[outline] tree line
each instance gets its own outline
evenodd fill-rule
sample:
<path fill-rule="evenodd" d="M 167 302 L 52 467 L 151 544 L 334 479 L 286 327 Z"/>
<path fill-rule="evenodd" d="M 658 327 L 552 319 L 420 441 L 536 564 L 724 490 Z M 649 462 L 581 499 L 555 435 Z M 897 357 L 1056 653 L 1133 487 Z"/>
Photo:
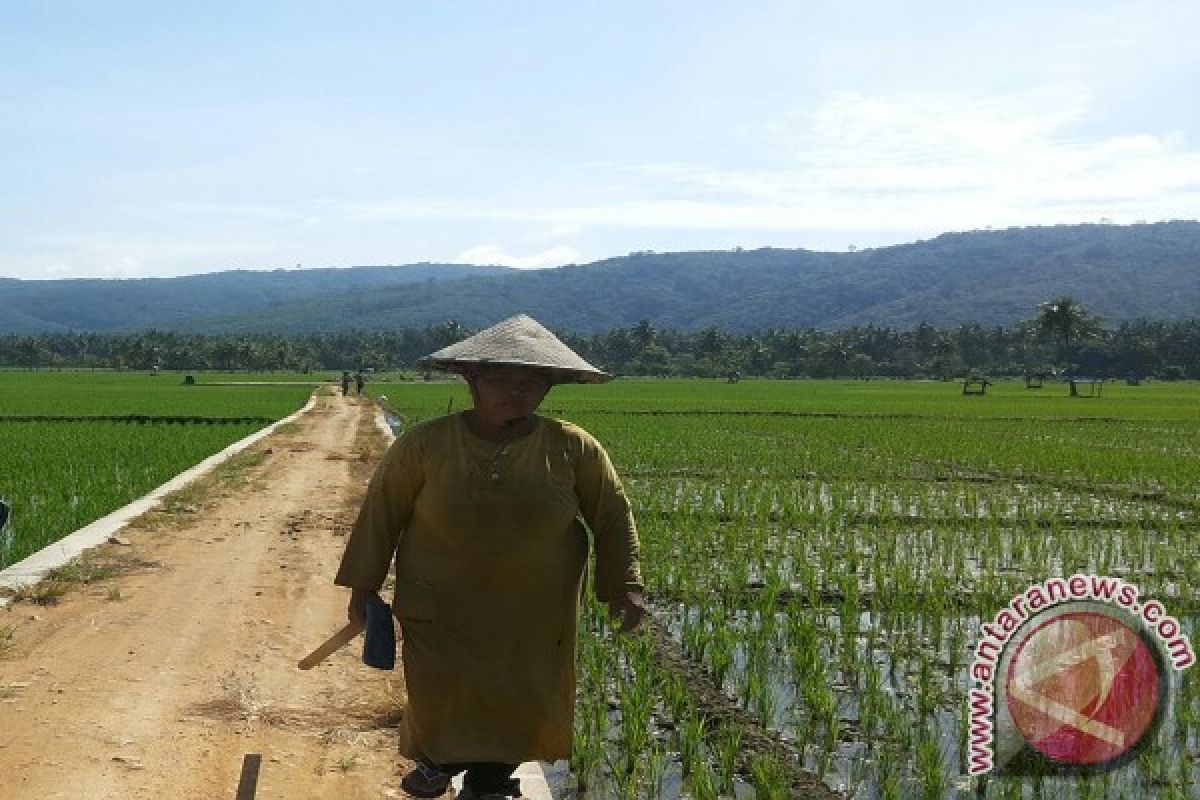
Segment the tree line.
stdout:
<path fill-rule="evenodd" d="M 925 323 L 907 331 L 870 325 L 833 331 L 773 329 L 743 335 L 712 327 L 693 332 L 657 327 L 649 321 L 594 334 L 560 333 L 565 342 L 591 362 L 619 375 L 705 377 L 842 378 L 880 377 L 953 379 L 971 375 L 994 377 L 1065 373 L 1102 378 L 1200 379 L 1200 319 L 1177 321 L 1132 321 L 1107 329 L 1070 297 L 1044 303 L 1036 317 L 1012 327 L 966 324 L 944 329 Z M 240 371 L 302 371 L 354 369 L 413 370 L 417 359 L 474 332 L 452 321 L 419 329 L 299 334 L 194 334 L 157 330 L 123 334 L 57 333 L 0 336 L 0 365 L 30 369 L 78 368 Z"/>

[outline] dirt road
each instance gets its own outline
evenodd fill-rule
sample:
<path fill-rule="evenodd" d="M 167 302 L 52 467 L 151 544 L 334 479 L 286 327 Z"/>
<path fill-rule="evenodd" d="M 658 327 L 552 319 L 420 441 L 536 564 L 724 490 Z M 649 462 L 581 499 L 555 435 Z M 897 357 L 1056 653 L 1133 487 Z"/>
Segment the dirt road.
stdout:
<path fill-rule="evenodd" d="M 102 547 L 93 561 L 118 568 L 116 575 L 72 589 L 54 606 L 15 603 L 0 613 L 0 796 L 5 800 L 260 799 L 392 798 L 404 765 L 397 753 L 397 725 L 404 701 L 401 675 L 368 669 L 360 663 L 361 638 L 312 671 L 299 672 L 295 662 L 344 622 L 346 592 L 330 583 L 347 532 L 382 442 L 366 399 L 323 396 L 312 413 L 256 446 L 258 462 L 165 505 L 122 534 L 131 544 Z"/>

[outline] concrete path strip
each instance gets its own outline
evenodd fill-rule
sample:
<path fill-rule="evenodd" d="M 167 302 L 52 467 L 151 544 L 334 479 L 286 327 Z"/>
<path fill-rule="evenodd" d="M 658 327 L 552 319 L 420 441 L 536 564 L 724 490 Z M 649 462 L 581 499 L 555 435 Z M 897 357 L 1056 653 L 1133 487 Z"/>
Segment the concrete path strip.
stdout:
<path fill-rule="evenodd" d="M 166 496 L 184 487 L 225 461 L 271 434 L 280 426 L 295 420 L 316 406 L 316 395 L 315 391 L 305 406 L 298 411 L 229 446 L 176 476 L 147 495 L 72 533 L 0 572 L 0 587 L 16 590 L 38 582 L 50 571 L 66 564 L 87 550 L 104 543 L 133 519 L 155 507 Z M 10 603 L 10 598 L 0 598 L 0 609 Z"/>

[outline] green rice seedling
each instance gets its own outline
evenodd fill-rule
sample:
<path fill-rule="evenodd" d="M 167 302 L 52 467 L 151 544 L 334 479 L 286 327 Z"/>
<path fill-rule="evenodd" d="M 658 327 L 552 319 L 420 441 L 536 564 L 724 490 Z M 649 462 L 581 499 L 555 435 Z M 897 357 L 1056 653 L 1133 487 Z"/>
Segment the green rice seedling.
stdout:
<path fill-rule="evenodd" d="M 824 748 L 826 752 L 833 753 L 837 748 L 840 740 L 842 727 L 837 703 L 835 696 L 835 701 L 824 722 L 825 734 L 825 743 Z"/>
<path fill-rule="evenodd" d="M 734 634 L 724 623 L 713 630 L 709 645 L 707 663 L 715 681 L 718 686 L 723 686 L 734 664 L 736 646 L 736 640 Z"/>
<path fill-rule="evenodd" d="M 756 605 L 757 629 L 761 631 L 764 644 L 772 644 L 779 634 L 780 616 L 778 612 L 781 594 L 787 586 L 786 578 L 773 567 L 763 570 L 766 577 L 764 587 L 760 594 Z"/>
<path fill-rule="evenodd" d="M 924 731 L 917 743 L 915 758 L 918 777 L 921 785 L 922 797 L 931 800 L 939 800 L 944 797 L 947 786 L 947 782 L 942 755 L 936 732 Z"/>
<path fill-rule="evenodd" d="M 876 782 L 881 800 L 901 800 L 901 776 L 894 763 L 889 760 L 881 763 L 879 768 L 876 772 Z"/>
<path fill-rule="evenodd" d="M 766 675 L 756 670 L 751 674 L 755 676 L 752 687 L 749 691 L 749 708 L 754 711 L 767 727 L 772 725 L 777 714 L 779 703 L 771 681 Z"/>
<path fill-rule="evenodd" d="M 819 727 L 824 733 L 825 750 L 831 750 L 834 745 L 832 738 L 837 718 L 837 701 L 832 689 L 825 683 L 810 682 L 803 687 L 805 703 L 809 713 L 809 718 L 815 727 Z"/>
<path fill-rule="evenodd" d="M 799 668 L 809 663 L 814 663 L 820 659 L 818 634 L 809 614 L 794 600 L 788 607 L 785 614 L 785 623 L 784 638 L 787 644 L 787 649 L 794 664 Z"/>
<path fill-rule="evenodd" d="M 997 795 L 1003 800 L 1022 800 L 1024 795 L 1024 788 L 1022 782 L 1015 780 L 1005 780 L 997 782 L 994 781 L 988 784 L 989 789 L 995 787 Z"/>
<path fill-rule="evenodd" d="M 620 753 L 613 753 L 606 750 L 606 760 L 609 768 L 609 772 L 618 800 L 635 800 L 639 797 L 640 783 L 641 761 L 636 761 L 631 764 L 626 763 Z"/>
<path fill-rule="evenodd" d="M 818 575 L 812 574 L 807 582 L 803 584 L 807 593 L 807 605 L 811 608 L 818 608 L 822 606 L 822 597 L 821 593 L 824 588 L 823 583 L 823 579 Z M 821 575 L 829 573 L 822 572 Z"/>
<path fill-rule="evenodd" d="M 742 743 L 742 731 L 735 726 L 729 724 L 721 727 L 716 738 L 716 745 L 719 785 L 720 793 L 726 796 L 734 796 L 737 773 L 737 763 Z"/>
<path fill-rule="evenodd" d="M 688 656 L 698 661 L 704 661 L 710 639 L 709 635 L 701 619 L 699 614 L 690 614 L 687 605 L 684 606 L 682 621 L 682 633 L 681 637 L 684 650 Z"/>
<path fill-rule="evenodd" d="M 699 762 L 704 743 L 707 726 L 704 718 L 699 712 L 693 709 L 689 709 L 689 713 L 678 721 L 680 763 L 685 777 L 689 776 Z"/>
<path fill-rule="evenodd" d="M 604 740 L 608 725 L 608 710 L 606 700 L 605 677 L 610 674 L 604 663 L 604 650 L 598 638 L 593 636 L 582 636 L 578 651 L 579 677 L 579 701 L 575 716 L 574 743 L 570 764 L 580 792 L 584 793 L 589 789 L 597 769 L 604 759 Z M 596 610 L 589 605 L 585 609 L 585 631 L 598 623 L 596 619 Z"/>
<path fill-rule="evenodd" d="M 1029 781 L 1032 794 L 1034 800 L 1044 800 L 1047 796 L 1047 784 L 1043 770 L 1039 768 L 1035 770 Z"/>
<path fill-rule="evenodd" d="M 592 701 L 584 703 L 577 713 L 574 740 L 570 762 L 572 772 L 575 777 L 579 794 L 586 794 L 592 784 L 592 779 L 604 758 L 604 733 L 603 729 L 607 722 L 606 708 L 603 702 Z"/>
<path fill-rule="evenodd" d="M 1178 787 L 1182 791 L 1190 791 L 1197 785 L 1195 776 L 1192 765 L 1193 757 L 1189 756 L 1179 758 L 1177 761 L 1177 775 L 1173 785 Z"/>
<path fill-rule="evenodd" d="M 840 640 L 840 646 L 838 652 L 838 664 L 843 683 L 848 686 L 856 688 L 860 687 L 864 674 L 870 667 L 865 663 L 868 659 L 868 655 L 861 647 L 858 637 L 843 636 Z"/>
<path fill-rule="evenodd" d="M 661 796 L 663 789 L 663 782 L 666 775 L 669 758 L 668 754 L 662 746 L 656 743 L 650 750 L 646 758 L 644 797 L 656 798 Z"/>
<path fill-rule="evenodd" d="M 680 720 L 690 713 L 694 713 L 694 703 L 689 690 L 681 677 L 673 673 L 665 677 L 662 688 L 664 704 L 673 719 Z"/>
<path fill-rule="evenodd" d="M 692 765 L 691 770 L 686 773 L 684 785 L 694 800 L 718 800 L 720 795 L 713 769 L 706 760 Z"/>
<path fill-rule="evenodd" d="M 734 557 L 727 560 L 722 565 L 725 571 L 723 584 L 733 591 L 742 591 L 750 584 L 750 566 L 748 560 Z"/>
<path fill-rule="evenodd" d="M 1139 752 L 1137 759 L 1139 770 L 1145 781 L 1152 785 L 1161 786 L 1169 783 L 1168 772 L 1168 766 L 1165 760 L 1164 755 L 1158 743 L 1154 743 Z"/>
<path fill-rule="evenodd" d="M 751 773 L 756 800 L 783 800 L 788 797 L 788 784 L 785 770 L 775 757 L 767 754 L 757 754 L 751 762 Z"/>
<path fill-rule="evenodd" d="M 654 656 L 646 639 L 622 636 L 619 640 L 625 657 L 625 669 L 621 671 L 622 681 L 619 692 L 621 748 L 621 759 L 617 769 L 622 777 L 635 775 L 645 753 L 652 741 L 652 713 L 658 692 L 653 680 L 654 670 Z"/>
<path fill-rule="evenodd" d="M 912 750 L 914 733 L 912 720 L 908 718 L 899 703 L 887 705 L 885 715 L 889 739 L 897 744 L 902 750 Z"/>
<path fill-rule="evenodd" d="M 951 675 L 958 675 L 967 654 L 966 632 L 961 620 L 953 620 L 950 626 L 949 637 L 947 641 L 947 672 Z"/>
<path fill-rule="evenodd" d="M 916 697 L 916 712 L 922 720 L 927 719 L 933 715 L 937 708 L 938 694 L 930 657 L 922 652 L 918 657 L 918 681 Z"/>
<path fill-rule="evenodd" d="M 855 758 L 850 761 L 849 769 L 846 775 L 845 795 L 849 797 L 859 797 L 866 786 L 871 773 L 871 767 L 867 758 Z"/>
<path fill-rule="evenodd" d="M 1076 778 L 1075 785 L 1080 800 L 1096 800 L 1103 797 L 1103 788 L 1099 781 L 1094 778 L 1091 774 L 1083 773 Z"/>
<path fill-rule="evenodd" d="M 575 778 L 577 791 L 581 794 L 586 794 L 591 787 L 592 777 L 603 756 L 603 748 L 601 743 L 596 737 L 589 726 L 585 724 L 582 728 L 576 728 L 572 753 L 569 763 L 571 771 Z"/>

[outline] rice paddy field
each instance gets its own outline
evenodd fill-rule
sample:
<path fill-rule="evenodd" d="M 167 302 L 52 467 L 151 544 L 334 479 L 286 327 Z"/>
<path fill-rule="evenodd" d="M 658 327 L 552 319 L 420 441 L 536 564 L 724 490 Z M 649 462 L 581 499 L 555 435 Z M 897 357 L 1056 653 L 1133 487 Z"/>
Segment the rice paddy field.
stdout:
<path fill-rule="evenodd" d="M 985 396 L 962 396 L 958 384 L 909 382 L 619 380 L 602 386 L 556 386 L 542 412 L 578 423 L 603 441 L 624 479 L 639 522 L 653 623 L 644 636 L 617 635 L 599 607 L 589 601 L 579 643 L 579 683 L 571 796 L 606 798 L 765 798 L 833 796 L 813 781 L 855 798 L 1191 798 L 1200 796 L 1200 700 L 1195 669 L 1169 672 L 1169 703 L 1152 743 L 1129 764 L 1100 776 L 967 777 L 969 664 L 983 624 L 1028 587 L 1052 577 L 1089 572 L 1123 578 L 1162 603 L 1194 640 L 1200 611 L 1200 384 L 1107 384 L 1099 397 L 1070 398 L 1062 385 L 1031 390 L 1018 383 L 995 383 Z M 13 506 L 13 520 L 0 538 L 0 567 L 135 498 L 202 458 L 303 405 L 319 376 L 203 376 L 189 387 L 176 375 L 0 372 L 0 498 Z M 470 405 L 461 383 L 403 381 L 380 376 L 367 385 L 399 428 Z"/>
<path fill-rule="evenodd" d="M 185 385 L 181 374 L 167 373 L 159 375 L 101 372 L 50 372 L 0 371 L 0 498 L 12 507 L 12 519 L 0 535 L 0 569 L 11 565 L 81 527 L 133 501 L 212 454 L 302 407 L 313 390 L 314 381 L 280 384 L 246 383 L 246 376 L 205 375 L 197 385 Z M 269 376 L 269 380 L 301 381 L 301 376 Z"/>
<path fill-rule="evenodd" d="M 1124 578 L 1164 604 L 1194 640 L 1200 603 L 1200 386 L 1193 384 L 1105 385 L 1100 396 L 1071 398 L 1061 384 L 1031 391 L 1018 382 L 993 385 L 985 396 L 963 396 L 958 384 L 905 382 L 629 381 L 554 388 L 542 411 L 577 422 L 604 442 L 627 485 L 642 535 L 644 572 L 656 623 L 647 637 L 614 636 L 599 609 L 591 605 L 580 647 L 580 682 L 574 774 L 580 796 L 700 798 L 820 796 L 805 788 L 799 766 L 845 796 L 860 798 L 1022 797 L 1187 798 L 1200 796 L 1200 702 L 1195 669 L 1170 673 L 1170 704 L 1153 744 L 1122 768 L 1097 776 L 968 777 L 967 672 L 982 625 L 1028 587 L 1052 577 L 1088 573 Z M 376 386 L 403 425 L 468 405 L 465 389 L 449 384 Z"/>

